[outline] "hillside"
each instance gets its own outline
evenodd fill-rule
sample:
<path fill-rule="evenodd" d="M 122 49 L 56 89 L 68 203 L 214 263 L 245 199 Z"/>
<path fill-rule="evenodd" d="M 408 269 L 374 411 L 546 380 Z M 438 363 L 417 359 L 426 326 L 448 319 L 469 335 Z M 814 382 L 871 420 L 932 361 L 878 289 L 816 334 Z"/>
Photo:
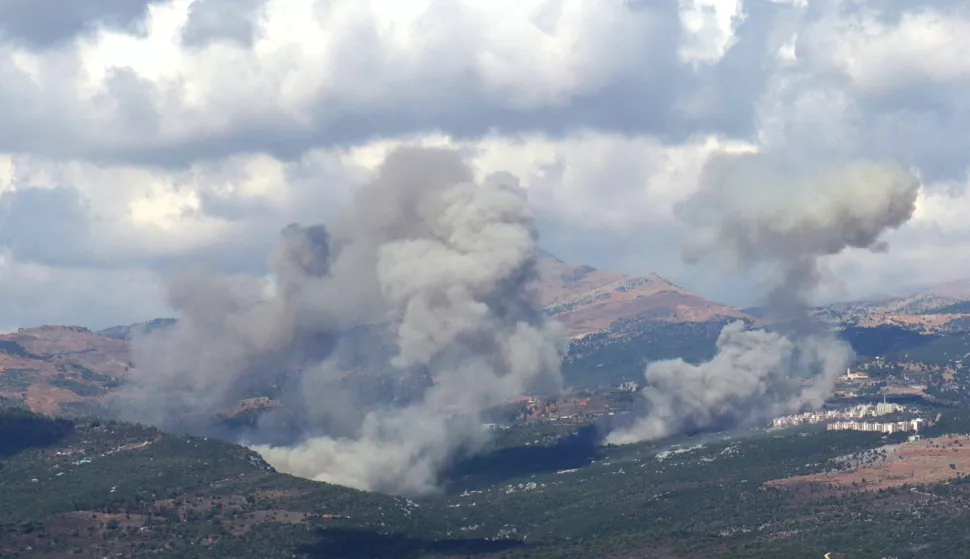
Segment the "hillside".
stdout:
<path fill-rule="evenodd" d="M 643 276 L 631 276 L 615 272 L 600 270 L 587 265 L 574 265 L 566 263 L 547 252 L 541 250 L 538 262 L 538 280 L 531 284 L 530 288 L 547 314 L 562 322 L 573 336 L 613 330 L 622 322 L 628 330 L 632 323 L 645 322 L 673 323 L 692 322 L 714 322 L 728 319 L 750 319 L 738 309 L 707 300 L 670 282 L 654 273 Z M 128 340 L 133 334 L 146 333 L 171 327 L 176 323 L 175 319 L 161 318 L 137 324 L 112 327 L 98 332 L 107 337 Z"/>
<path fill-rule="evenodd" d="M 568 264 L 547 253 L 543 253 L 539 261 L 539 280 L 532 286 L 547 313 L 564 324 L 572 336 L 577 337 L 596 332 L 610 331 L 615 334 L 633 330 L 641 323 L 701 323 L 750 318 L 737 309 L 710 301 L 673 284 L 656 274 L 633 276 L 599 270 L 590 266 Z"/>
<path fill-rule="evenodd" d="M 166 329 L 172 327 L 177 323 L 177 319 L 171 318 L 158 318 L 149 321 L 130 325 L 121 325 L 112 327 L 99 331 L 98 334 L 110 338 L 122 340 L 129 340 L 134 336 L 148 334 L 152 332 Z"/>
<path fill-rule="evenodd" d="M 127 341 L 105 337 L 79 326 L 44 326 L 36 328 L 22 329 L 16 333 L 0 336 L 0 404 L 13 405 L 25 405 L 36 412 L 84 415 L 96 408 L 110 389 L 117 386 L 127 378 L 130 365 Z"/>
<path fill-rule="evenodd" d="M 949 282 L 921 290 L 915 293 L 861 301 L 836 303 L 815 309 L 814 315 L 819 320 L 830 325 L 840 327 L 853 326 L 865 328 L 884 326 L 894 326 L 920 333 L 946 333 L 970 331 L 970 280 Z"/>
<path fill-rule="evenodd" d="M 530 286 L 549 315 L 564 323 L 573 338 L 588 336 L 582 343 L 578 342 L 567 367 L 572 384 L 596 384 L 639 375 L 643 359 L 673 357 L 679 351 L 705 356 L 723 322 L 748 317 L 734 308 L 708 301 L 653 274 L 635 277 L 585 266 L 568 264 L 547 253 L 541 253 L 538 265 L 539 279 Z M 127 378 L 130 362 L 129 345 L 132 336 L 172 327 L 177 321 L 168 317 L 137 324 L 118 326 L 97 332 L 74 326 L 42 326 L 0 336 L 0 405 L 24 405 L 37 412 L 75 416 L 98 414 L 113 389 Z M 393 349 L 375 351 L 375 347 L 382 347 L 389 342 L 371 330 L 356 328 L 344 337 L 352 342 L 341 346 L 336 356 L 342 367 L 351 372 L 384 369 Z M 618 375 L 586 375 L 590 362 L 574 362 L 577 357 L 594 355 L 602 351 L 612 352 L 609 360 L 621 363 Z M 387 392 L 381 385 L 371 391 Z"/>
<path fill-rule="evenodd" d="M 292 557 L 300 550 L 336 551 L 331 556 L 342 557 L 338 548 L 363 535 L 397 534 L 402 543 L 412 542 L 405 534 L 420 534 L 433 540 L 441 535 L 445 514 L 438 525 L 409 500 L 299 479 L 274 472 L 255 452 L 217 440 L 165 435 L 151 428 L 113 422 L 52 420 L 18 411 L 0 411 L 0 528 L 0 558 L 106 557 Z M 455 544 L 477 545 L 471 540 Z M 302 552 L 301 557 L 321 556 Z"/>
<path fill-rule="evenodd" d="M 23 559 L 93 557 L 368 559 L 555 559 L 774 559 L 778 557 L 821 557 L 828 552 L 848 557 L 964 557 L 966 529 L 970 529 L 970 488 L 960 441 L 951 436 L 900 445 L 901 466 L 920 469 L 922 477 L 895 481 L 893 467 L 852 473 L 853 456 L 885 456 L 888 442 L 880 434 L 806 429 L 734 436 L 723 434 L 619 447 L 601 446 L 583 434 L 547 436 L 542 425 L 526 426 L 525 439 L 547 442 L 506 447 L 460 464 L 441 494 L 415 500 L 353 490 L 279 474 L 246 448 L 210 439 L 170 436 L 150 428 L 112 422 L 51 420 L 22 412 L 0 411 L 0 500 L 0 556 Z M 937 462 L 907 465 L 908 457 L 928 454 Z M 967 411 L 945 410 L 967 427 Z M 870 488 L 879 475 L 893 482 Z"/>

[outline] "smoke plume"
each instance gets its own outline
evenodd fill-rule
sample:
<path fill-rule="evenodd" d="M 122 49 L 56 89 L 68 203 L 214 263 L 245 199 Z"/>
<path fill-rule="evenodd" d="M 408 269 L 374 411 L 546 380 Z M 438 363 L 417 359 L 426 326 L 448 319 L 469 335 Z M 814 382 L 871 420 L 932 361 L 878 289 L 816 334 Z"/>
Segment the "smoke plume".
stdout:
<path fill-rule="evenodd" d="M 880 252 L 888 249 L 881 237 L 886 231 L 900 227 L 912 217 L 919 188 L 918 179 L 900 167 L 863 161 L 824 168 L 802 166 L 790 159 L 758 154 L 726 156 L 710 162 L 703 173 L 701 188 L 676 208 L 677 217 L 688 228 L 683 257 L 692 264 L 706 259 L 731 272 L 768 268 L 763 306 L 767 315 L 782 332 L 746 331 L 741 321 L 725 326 L 717 342 L 717 353 L 711 361 L 694 366 L 679 359 L 651 363 L 646 370 L 647 387 L 642 392 L 649 411 L 628 430 L 612 433 L 608 440 L 618 444 L 655 439 L 686 431 L 743 424 L 780 414 L 820 406 L 831 392 L 836 378 L 853 359 L 849 346 L 811 324 L 807 308 L 821 281 L 823 258 L 853 248 Z"/>
<path fill-rule="evenodd" d="M 707 259 L 730 271 L 741 272 L 762 264 L 770 266 L 764 307 L 778 319 L 802 316 L 822 278 L 820 265 L 823 257 L 837 254 L 850 247 L 884 253 L 889 247 L 881 237 L 886 231 L 900 227 L 912 217 L 919 188 L 919 179 L 901 167 L 864 161 L 829 167 L 808 167 L 792 160 L 768 155 L 756 154 L 716 158 L 705 169 L 700 190 L 676 208 L 677 217 L 689 230 L 684 249 L 685 260 L 692 263 Z"/>
<path fill-rule="evenodd" d="M 270 263 L 276 278 L 272 291 L 251 277 L 237 283 L 202 273 L 186 277 L 173 285 L 171 300 L 183 317 L 175 329 L 136 343 L 136 379 L 131 394 L 182 394 L 175 399 L 141 398 L 137 413 L 163 425 L 213 413 L 266 386 L 282 384 L 285 403 L 297 410 L 287 416 L 298 423 L 299 441 L 277 445 L 260 430 L 272 430 L 280 417 L 267 413 L 248 437 L 258 451 L 278 469 L 305 477 L 367 489 L 412 494 L 433 490 L 439 470 L 461 453 L 475 451 L 483 441 L 479 413 L 531 390 L 558 390 L 559 368 L 565 337 L 560 325 L 545 320 L 525 288 L 535 273 L 537 235 L 525 193 L 510 174 L 495 174 L 478 184 L 455 151 L 403 147 L 389 154 L 373 181 L 360 189 L 349 211 L 329 227 L 287 226 Z M 352 328 L 375 323 L 383 324 L 393 337 L 396 351 L 387 358 L 386 369 L 424 374 L 432 382 L 401 406 L 392 398 L 363 409 L 345 379 L 361 372 L 343 370 L 334 353 Z"/>
<path fill-rule="evenodd" d="M 225 278 L 198 270 L 179 277 L 169 287 L 169 303 L 181 315 L 176 327 L 134 337 L 132 346 L 134 367 L 130 384 L 126 386 L 116 404 L 122 417 L 176 430 L 201 430 L 216 412 L 232 408 L 237 402 L 281 381 L 288 371 L 323 358 L 332 350 L 339 321 L 336 315 L 304 304 L 307 289 L 325 277 L 329 264 L 326 230 L 320 226 L 306 227 L 291 225 L 284 230 L 277 250 L 269 262 L 277 277 L 276 296 L 266 297 L 271 286 L 263 279 L 250 277 Z"/>

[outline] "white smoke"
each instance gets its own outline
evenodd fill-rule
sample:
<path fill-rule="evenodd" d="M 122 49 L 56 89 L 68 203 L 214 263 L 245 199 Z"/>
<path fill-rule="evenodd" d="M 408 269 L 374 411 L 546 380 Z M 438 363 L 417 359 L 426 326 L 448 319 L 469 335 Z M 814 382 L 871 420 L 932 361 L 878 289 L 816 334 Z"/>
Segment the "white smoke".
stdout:
<path fill-rule="evenodd" d="M 646 369 L 647 387 L 641 392 L 651 410 L 632 430 L 612 433 L 607 442 L 619 444 L 664 438 L 675 434 L 727 424 L 739 424 L 822 404 L 825 392 L 812 388 L 803 389 L 795 376 L 802 366 L 796 354 L 796 344 L 780 334 L 762 330 L 746 331 L 743 321 L 736 321 L 724 327 L 717 341 L 717 352 L 712 360 L 696 365 L 678 359 L 653 362 Z M 822 364 L 823 376 L 837 370 L 850 358 L 849 348 L 843 344 L 822 345 L 823 355 L 809 355 L 808 362 Z"/>
<path fill-rule="evenodd" d="M 209 413 L 241 396 L 239 388 L 277 373 L 281 365 L 303 370 L 298 392 L 305 438 L 295 446 L 253 445 L 275 468 L 301 476 L 366 489 L 411 494 L 433 490 L 440 470 L 461 453 L 475 451 L 483 441 L 479 413 L 531 390 L 559 390 L 559 366 L 566 339 L 562 327 L 544 319 L 525 287 L 535 274 L 537 234 L 525 192 L 509 174 L 495 174 L 478 185 L 456 152 L 450 150 L 402 148 L 390 153 L 374 180 L 360 190 L 351 209 L 327 231 L 321 226 L 287 228 L 271 262 L 277 274 L 278 292 L 269 299 L 242 302 L 217 279 L 186 280 L 182 323 L 165 337 L 142 345 L 155 351 L 140 351 L 143 386 L 169 390 L 189 379 L 188 388 L 207 391 L 181 407 L 195 413 Z M 328 357 L 341 330 L 373 320 L 388 323 L 395 334 L 397 350 L 390 363 L 396 368 L 426 370 L 434 380 L 421 396 L 406 406 L 358 410 L 339 388 L 336 365 Z M 170 420 L 173 410 L 155 408 L 152 413 Z"/>
<path fill-rule="evenodd" d="M 836 377 L 853 359 L 849 345 L 809 324 L 807 308 L 821 280 L 821 259 L 853 247 L 884 252 L 888 247 L 881 237 L 884 232 L 900 227 L 912 216 L 919 187 L 918 179 L 900 167 L 864 161 L 829 167 L 806 167 L 786 158 L 751 154 L 714 159 L 704 171 L 701 188 L 677 208 L 678 219 L 690 229 L 683 252 L 687 261 L 710 260 L 730 271 L 741 272 L 766 264 L 770 271 L 763 307 L 786 333 L 746 331 L 740 321 L 724 327 L 717 343 L 717 353 L 711 361 L 696 366 L 678 359 L 651 363 L 646 369 L 647 386 L 642 393 L 649 411 L 630 428 L 610 434 L 608 442 L 622 444 L 665 437 L 685 431 L 748 423 L 786 412 L 819 407 L 832 390 Z"/>

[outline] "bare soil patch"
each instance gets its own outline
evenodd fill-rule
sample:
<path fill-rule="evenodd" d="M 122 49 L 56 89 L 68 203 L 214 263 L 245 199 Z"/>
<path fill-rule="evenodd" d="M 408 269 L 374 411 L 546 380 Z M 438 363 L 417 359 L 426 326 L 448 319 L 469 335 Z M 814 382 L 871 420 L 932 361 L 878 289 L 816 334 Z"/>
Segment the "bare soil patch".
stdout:
<path fill-rule="evenodd" d="M 941 482 L 970 474 L 970 436 L 957 435 L 928 439 L 884 447 L 885 457 L 868 463 L 864 466 L 852 467 L 842 471 L 822 473 L 770 481 L 765 486 L 791 489 L 819 485 L 852 490 L 873 491 L 906 485 L 921 485 Z"/>

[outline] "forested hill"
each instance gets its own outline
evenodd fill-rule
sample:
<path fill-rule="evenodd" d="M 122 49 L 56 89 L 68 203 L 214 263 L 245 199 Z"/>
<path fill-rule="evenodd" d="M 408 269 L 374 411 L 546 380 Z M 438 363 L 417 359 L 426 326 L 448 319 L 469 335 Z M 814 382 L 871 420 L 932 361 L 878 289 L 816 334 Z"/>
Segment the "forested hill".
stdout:
<path fill-rule="evenodd" d="M 438 543 L 446 530 L 442 521 L 405 499 L 304 480 L 275 472 L 257 454 L 242 447 L 211 439 L 169 436 L 149 427 L 94 420 L 72 421 L 46 418 L 23 410 L 0 410 L 0 546 L 0 558 L 99 557 L 226 557 L 249 558 L 291 557 L 300 550 L 342 549 L 368 534 L 381 536 L 420 550 L 410 534 Z M 483 545 L 472 540 L 453 545 Z"/>

